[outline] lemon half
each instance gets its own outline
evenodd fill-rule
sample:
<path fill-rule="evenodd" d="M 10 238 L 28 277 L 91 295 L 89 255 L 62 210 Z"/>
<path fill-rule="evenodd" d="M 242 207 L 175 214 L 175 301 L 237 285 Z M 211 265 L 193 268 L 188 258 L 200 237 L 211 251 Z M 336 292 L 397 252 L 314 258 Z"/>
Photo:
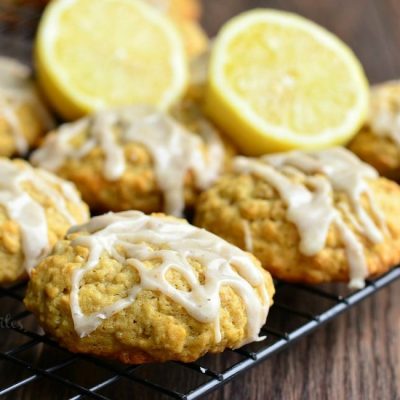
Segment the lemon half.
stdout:
<path fill-rule="evenodd" d="M 206 110 L 210 117 L 226 131 L 244 152 L 250 155 L 259 155 L 267 152 L 282 151 L 298 148 L 307 149 L 317 149 L 345 143 L 356 133 L 365 120 L 368 108 L 368 83 L 360 63 L 350 48 L 334 35 L 316 24 L 300 16 L 281 11 L 258 9 L 243 14 L 229 21 L 218 35 L 212 50 L 206 99 Z"/>
<path fill-rule="evenodd" d="M 39 83 L 55 109 L 66 119 L 75 119 L 85 114 L 111 106 L 118 106 L 134 104 L 147 104 L 166 109 L 183 95 L 187 84 L 187 63 L 183 41 L 172 22 L 164 15 L 160 13 L 151 6 L 136 0 L 53 0 L 46 9 L 41 21 L 36 39 L 35 56 Z"/>

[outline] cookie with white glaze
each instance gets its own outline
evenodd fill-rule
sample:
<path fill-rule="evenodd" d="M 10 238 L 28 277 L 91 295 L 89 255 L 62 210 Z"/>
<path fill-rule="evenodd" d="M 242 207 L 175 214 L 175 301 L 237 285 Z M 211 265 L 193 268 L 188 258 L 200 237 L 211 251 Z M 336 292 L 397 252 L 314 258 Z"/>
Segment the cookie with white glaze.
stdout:
<path fill-rule="evenodd" d="M 85 222 L 89 219 L 88 207 L 81 199 L 74 185 L 61 179 L 46 171 L 32 168 L 29 164 L 21 160 L 10 160 L 0 157 L 0 284 L 11 283 L 25 278 L 44 256 L 50 252 L 52 247 L 57 240 L 61 239 L 72 225 Z"/>
<path fill-rule="evenodd" d="M 400 262 L 400 187 L 395 183 L 379 176 L 376 170 L 361 161 L 345 148 L 336 148 L 307 154 L 299 151 L 265 156 L 259 159 L 240 157 L 234 161 L 235 173 L 222 178 L 211 188 L 200 196 L 196 210 L 195 223 L 215 233 L 236 245 L 251 251 L 275 277 L 293 282 L 316 283 L 339 281 L 348 281 L 353 288 L 363 287 L 365 278 L 381 274 Z"/>
<path fill-rule="evenodd" d="M 166 114 L 152 108 L 143 106 L 134 106 L 111 110 L 106 110 L 72 123 L 63 125 L 56 131 L 49 135 L 38 150 L 33 153 L 31 160 L 33 164 L 49 170 L 64 178 L 74 182 L 91 208 L 97 212 L 139 210 L 147 213 L 164 211 L 169 214 L 180 216 L 186 207 L 190 207 L 199 193 L 213 183 L 224 169 L 225 149 L 217 131 L 209 124 L 201 124 L 197 133 L 190 131 L 176 120 Z"/>
<path fill-rule="evenodd" d="M 205 52 L 209 46 L 209 38 L 199 22 L 202 10 L 201 3 L 199 0 L 141 0 L 154 6 L 160 11 L 168 15 L 175 24 L 178 30 L 181 35 L 189 58 L 194 58 Z"/>
<path fill-rule="evenodd" d="M 54 126 L 50 114 L 41 100 L 31 79 L 31 72 L 29 68 L 16 60 L 4 57 L 0 57 L 0 156 L 4 156 L 8 157 L 14 155 L 25 156 L 30 149 L 38 144 L 40 138 Z"/>
<path fill-rule="evenodd" d="M 52 253 L 33 271 L 25 300 L 26 307 L 36 315 L 45 331 L 71 351 L 106 357 L 133 364 L 158 361 L 177 360 L 187 362 L 195 360 L 208 352 L 220 352 L 227 348 L 235 348 L 258 339 L 259 332 L 267 316 L 274 290 L 271 277 L 254 257 L 208 232 L 195 227 L 181 220 L 159 214 L 150 216 L 133 211 L 95 217 L 87 224 L 72 229 L 66 239 L 58 242 Z"/>
<path fill-rule="evenodd" d="M 364 161 L 372 165 L 382 175 L 393 180 L 400 181 L 400 81 L 390 81 L 372 87 L 371 92 L 370 109 L 368 121 L 361 130 L 349 144 L 349 149 L 356 154 Z"/>

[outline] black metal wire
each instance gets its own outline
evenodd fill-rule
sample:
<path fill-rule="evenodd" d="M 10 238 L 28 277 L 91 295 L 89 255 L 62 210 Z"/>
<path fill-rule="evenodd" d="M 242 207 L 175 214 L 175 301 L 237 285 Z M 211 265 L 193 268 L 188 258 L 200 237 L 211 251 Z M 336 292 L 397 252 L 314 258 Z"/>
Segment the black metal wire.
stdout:
<path fill-rule="evenodd" d="M 267 336 L 255 349 L 250 345 L 240 349 L 228 350 L 220 356 L 225 365 L 221 370 L 208 365 L 206 358 L 194 363 L 184 364 L 179 362 L 169 363 L 162 367 L 167 371 L 170 365 L 177 368 L 184 378 L 186 372 L 202 378 L 202 382 L 185 391 L 172 389 L 140 374 L 145 368 L 149 373 L 160 366 L 126 366 L 118 364 L 111 364 L 104 360 L 85 355 L 73 355 L 59 346 L 46 335 L 38 334 L 35 329 L 26 329 L 18 324 L 9 326 L 8 336 L 19 335 L 26 338 L 25 342 L 0 353 L 0 367 L 12 365 L 29 374 L 10 384 L 2 383 L 0 377 L 0 396 L 14 396 L 18 391 L 26 389 L 32 383 L 48 380 L 75 393 L 70 399 L 94 398 L 95 399 L 111 399 L 99 392 L 105 389 L 113 388 L 123 380 L 148 389 L 155 394 L 163 394 L 169 398 L 190 400 L 199 398 L 222 386 L 232 379 L 289 346 L 295 341 L 308 334 L 347 310 L 354 305 L 377 292 L 381 288 L 400 278 L 400 265 L 378 279 L 369 281 L 364 289 L 344 295 L 337 292 L 336 287 L 325 291 L 325 288 L 276 282 L 276 300 L 267 323 L 261 330 L 261 334 Z M 15 56 L 26 59 L 30 50 L 29 42 L 34 34 L 39 16 L 38 9 L 31 7 L 12 8 L 0 5 L 0 51 L 18 52 Z M 80 362 L 85 362 L 107 373 L 107 377 L 93 384 L 84 385 L 63 376 L 58 372 L 69 366 L 75 366 Z M 46 367 L 40 367 L 31 362 L 24 360 L 21 354 L 28 351 L 34 351 L 39 346 L 47 346 L 63 355 L 62 360 Z M 19 284 L 6 288 L 0 288 L 0 302 L 11 301 L 21 305 L 24 293 L 25 285 Z M 24 321 L 31 316 L 29 312 L 18 307 L 9 320 L 13 322 Z M 281 321 L 289 322 L 297 320 L 296 326 L 280 326 Z M 309 306 L 315 304 L 325 304 L 316 312 Z M 296 301 L 290 302 L 290 297 L 293 292 L 297 293 Z"/>
<path fill-rule="evenodd" d="M 9 328 L 19 334 L 27 337 L 27 342 L 6 351 L 0 353 L 0 363 L 11 363 L 32 374 L 9 385 L 0 386 L 0 395 L 13 394 L 35 381 L 43 379 L 49 379 L 64 387 L 73 389 L 77 394 L 70 399 L 92 398 L 105 400 L 111 398 L 98 393 L 103 389 L 116 384 L 122 379 L 126 379 L 136 385 L 144 385 L 154 393 L 163 394 L 170 398 L 181 399 L 196 399 L 222 386 L 235 377 L 287 347 L 297 340 L 313 331 L 364 299 L 374 294 L 383 287 L 400 278 L 400 266 L 395 268 L 382 277 L 369 281 L 364 289 L 351 293 L 345 297 L 329 292 L 317 287 L 294 285 L 283 283 L 277 286 L 277 299 L 283 291 L 291 291 L 300 290 L 305 304 L 310 296 L 316 301 L 324 298 L 329 300 L 330 305 L 318 314 L 305 312 L 296 307 L 290 306 L 277 302 L 271 309 L 283 319 L 288 320 L 294 317 L 299 317 L 302 321 L 295 329 L 286 331 L 277 329 L 269 326 L 269 321 L 262 329 L 262 334 L 267 335 L 268 339 L 275 339 L 269 344 L 267 339 L 260 343 L 257 350 L 249 350 L 248 347 L 234 350 L 227 350 L 222 356 L 228 359 L 231 352 L 241 357 L 240 361 L 227 366 L 223 371 L 215 371 L 204 364 L 202 360 L 196 363 L 185 364 L 178 362 L 172 363 L 183 371 L 187 370 L 207 378 L 206 382 L 200 384 L 184 393 L 166 387 L 150 379 L 139 377 L 138 372 L 143 366 L 127 366 L 110 364 L 106 361 L 85 355 L 72 355 L 66 350 L 61 348 L 47 336 L 38 334 L 31 330 L 27 330 L 17 327 Z M 85 386 L 61 376 L 57 372 L 69 365 L 73 365 L 79 361 L 86 361 L 109 372 L 110 376 L 90 386 Z M 40 368 L 20 358 L 19 354 L 34 348 L 41 344 L 45 344 L 60 351 L 65 354 L 66 358 L 48 368 Z M 3 300 L 8 298 L 21 301 L 21 285 L 8 288 L 0 288 L 0 296 Z M 30 315 L 26 310 L 12 316 L 11 321 L 23 320 Z M 157 368 L 156 364 L 145 368 Z"/>

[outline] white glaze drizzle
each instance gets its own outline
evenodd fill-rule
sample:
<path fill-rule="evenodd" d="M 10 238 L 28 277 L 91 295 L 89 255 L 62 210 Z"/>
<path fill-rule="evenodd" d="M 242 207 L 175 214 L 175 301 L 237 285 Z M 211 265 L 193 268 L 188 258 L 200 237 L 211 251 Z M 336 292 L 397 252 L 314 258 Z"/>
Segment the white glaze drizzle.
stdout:
<path fill-rule="evenodd" d="M 91 234 L 79 236 L 71 241 L 72 246 L 83 246 L 89 248 L 90 252 L 87 263 L 73 272 L 70 300 L 72 315 L 76 332 L 82 337 L 88 336 L 101 325 L 102 321 L 131 305 L 140 291 L 145 290 L 159 291 L 184 308 L 190 316 L 203 323 L 213 323 L 215 328 L 215 340 L 219 343 L 222 339 L 219 325 L 220 309 L 221 305 L 219 293 L 221 286 L 230 286 L 243 299 L 247 312 L 247 337 L 240 345 L 259 339 L 258 334 L 267 317 L 270 302 L 261 270 L 257 268 L 249 255 L 218 237 L 208 232 L 181 221 L 146 215 L 140 212 L 130 211 L 116 214 L 111 213 L 95 218 L 85 225 L 71 228 L 70 233 L 82 232 Z M 137 270 L 140 276 L 140 283 L 133 286 L 126 297 L 89 315 L 85 315 L 80 307 L 79 296 L 80 288 L 85 274 L 95 268 L 104 252 L 121 264 L 131 266 Z M 190 291 L 179 290 L 166 279 L 166 273 L 172 269 L 180 273 L 190 286 Z M 189 261 L 196 260 L 204 267 L 204 284 L 200 283 L 195 271 Z M 152 269 L 145 266 L 145 262 L 150 260 L 162 261 Z"/>
<path fill-rule="evenodd" d="M 24 162 L 17 163 L 0 157 L 0 203 L 5 209 L 9 218 L 17 223 L 21 232 L 22 249 L 24 256 L 24 267 L 28 273 L 38 264 L 39 260 L 47 254 L 49 250 L 47 218 L 44 207 L 29 195 L 24 188 L 24 184 L 30 183 L 39 191 L 45 194 L 60 214 L 72 225 L 88 219 L 88 214 L 86 209 L 83 205 L 76 190 L 73 185 L 54 176 L 43 170 L 34 169 Z M 83 217 L 77 222 L 67 208 L 65 199 L 74 204 L 79 206 Z"/>
<path fill-rule="evenodd" d="M 17 115 L 17 111 L 20 106 L 26 103 L 31 106 L 43 125 L 45 131 L 52 129 L 54 125 L 52 119 L 39 98 L 33 84 L 30 79 L 30 72 L 29 68 L 15 60 L 4 57 L 0 57 L 0 114 L 8 124 L 14 139 L 17 152 L 20 155 L 25 155 L 30 148 L 26 139 Z"/>
<path fill-rule="evenodd" d="M 244 238 L 245 250 L 251 253 L 252 253 L 254 249 L 253 242 L 253 238 L 251 229 L 249 221 L 245 220 L 242 221 L 242 222 Z"/>
<path fill-rule="evenodd" d="M 375 179 L 379 176 L 376 171 L 368 165 L 363 163 L 351 153 L 343 148 L 335 148 L 313 153 L 297 151 L 265 156 L 259 159 L 251 159 L 238 156 L 234 163 L 235 172 L 254 174 L 264 179 L 277 190 L 287 206 L 287 219 L 295 224 L 300 236 L 300 251 L 307 256 L 312 256 L 322 250 L 325 245 L 329 229 L 332 223 L 336 225 L 340 233 L 345 246 L 350 273 L 350 287 L 359 288 L 364 286 L 364 281 L 368 274 L 368 269 L 360 241 L 348 225 L 343 221 L 343 214 L 350 215 L 350 209 L 345 206 L 336 208 L 333 202 L 333 191 L 345 193 L 350 201 L 351 209 L 354 214 L 349 220 L 356 221 L 355 228 L 358 232 L 366 237 L 373 243 L 379 243 L 383 241 L 383 235 L 387 230 L 385 222 L 382 214 L 374 202 L 373 195 L 368 185 L 368 179 Z M 375 220 L 370 216 L 362 206 L 361 198 L 364 194 L 368 197 Z"/>
<path fill-rule="evenodd" d="M 152 154 L 158 185 L 164 194 L 165 212 L 172 215 L 181 216 L 184 209 L 184 183 L 187 172 L 192 170 L 197 187 L 202 190 L 206 188 L 216 180 L 222 167 L 224 152 L 222 143 L 215 131 L 205 122 L 201 122 L 201 134 L 204 140 L 199 136 L 188 131 L 175 120 L 159 111 L 147 106 L 135 106 L 101 112 L 73 123 L 63 125 L 58 132 L 47 137 L 43 146 L 32 155 L 31 160 L 33 164 L 55 172 L 69 159 L 78 159 L 83 157 L 96 147 L 100 147 L 104 153 L 105 159 L 103 169 L 104 178 L 111 181 L 118 180 L 126 170 L 126 162 L 123 145 L 132 142 L 141 144 Z M 86 131 L 88 136 L 79 147 L 74 146 L 71 140 Z"/>
<path fill-rule="evenodd" d="M 396 145 L 400 147 L 400 82 L 392 81 L 394 82 L 388 82 L 374 86 L 371 90 L 370 109 L 368 124 L 371 128 L 374 134 L 384 137 L 390 138 Z"/>

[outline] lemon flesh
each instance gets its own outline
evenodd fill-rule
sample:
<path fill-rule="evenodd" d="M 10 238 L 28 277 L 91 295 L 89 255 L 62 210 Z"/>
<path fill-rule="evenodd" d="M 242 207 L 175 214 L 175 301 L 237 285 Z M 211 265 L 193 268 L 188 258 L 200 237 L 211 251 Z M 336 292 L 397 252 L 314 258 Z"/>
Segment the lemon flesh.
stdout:
<path fill-rule="evenodd" d="M 345 143 L 356 133 L 365 120 L 368 107 L 368 83 L 360 63 L 350 49 L 335 36 L 314 23 L 294 14 L 271 10 L 255 10 L 240 15 L 226 24 L 216 39 L 212 52 L 206 100 L 206 109 L 211 118 L 225 130 L 245 153 L 252 155 L 298 148 L 316 149 Z"/>
<path fill-rule="evenodd" d="M 66 119 L 74 119 L 90 112 L 108 107 L 135 104 L 155 105 L 163 109 L 167 108 L 181 97 L 187 85 L 187 63 L 183 42 L 172 22 L 152 7 L 135 0 L 56 0 L 47 7 L 39 27 L 35 49 L 36 63 L 39 81 L 45 93 L 58 112 Z"/>

